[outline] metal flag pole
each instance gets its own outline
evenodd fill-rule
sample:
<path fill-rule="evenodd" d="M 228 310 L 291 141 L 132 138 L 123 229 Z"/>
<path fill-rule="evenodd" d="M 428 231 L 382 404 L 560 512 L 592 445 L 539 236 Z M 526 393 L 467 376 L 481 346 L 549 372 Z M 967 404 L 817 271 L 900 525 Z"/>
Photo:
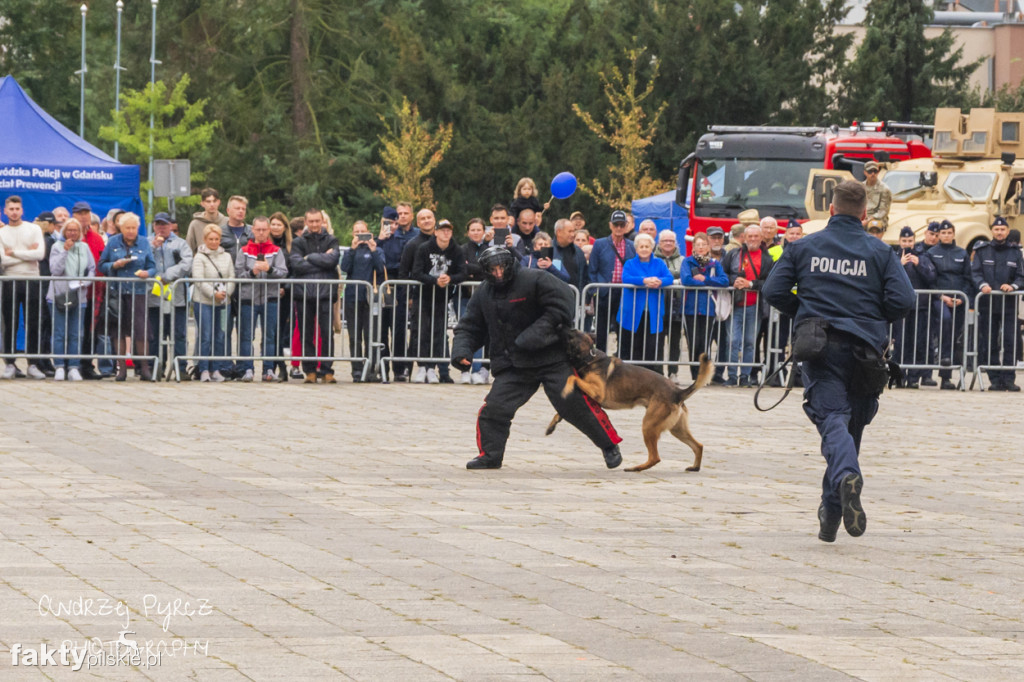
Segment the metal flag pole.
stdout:
<path fill-rule="evenodd" d="M 122 18 L 124 4 L 122 0 L 118 0 L 116 4 L 117 12 L 116 41 L 116 62 L 114 67 L 115 71 L 115 112 L 119 112 L 120 71 L 125 70 L 121 65 L 121 40 Z M 119 160 L 119 144 L 115 137 L 114 146 L 114 156 L 115 160 Z"/>
<path fill-rule="evenodd" d="M 150 61 L 151 65 L 151 71 L 150 90 L 151 100 L 155 96 L 155 67 L 159 63 L 156 59 L 156 32 L 157 28 L 156 13 L 159 0 L 151 0 L 152 10 L 152 22 L 151 55 Z M 153 174 L 153 144 L 154 116 L 153 107 L 155 103 L 151 101 L 150 131 L 149 148 L 149 157 L 148 178 L 150 185 L 148 192 L 148 204 L 147 209 L 149 214 L 147 217 L 151 218 L 153 213 L 153 190 L 152 186 Z"/>
<path fill-rule="evenodd" d="M 85 114 L 84 110 L 85 102 L 85 79 L 87 70 L 86 63 L 86 17 L 88 9 L 86 5 L 82 3 L 80 10 L 82 19 L 81 34 L 81 63 L 80 70 L 74 73 L 80 75 L 80 117 L 79 134 L 84 140 L 84 134 Z"/>

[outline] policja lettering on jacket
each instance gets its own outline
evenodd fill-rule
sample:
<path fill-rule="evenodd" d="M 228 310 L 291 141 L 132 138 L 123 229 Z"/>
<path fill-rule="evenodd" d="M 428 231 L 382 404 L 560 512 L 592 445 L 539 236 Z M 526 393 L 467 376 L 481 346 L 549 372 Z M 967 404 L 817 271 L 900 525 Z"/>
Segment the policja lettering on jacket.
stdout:
<path fill-rule="evenodd" d="M 818 272 L 863 277 L 867 277 L 867 269 L 865 260 L 857 260 L 841 259 L 822 257 L 812 257 L 810 263 L 810 272 Z"/>

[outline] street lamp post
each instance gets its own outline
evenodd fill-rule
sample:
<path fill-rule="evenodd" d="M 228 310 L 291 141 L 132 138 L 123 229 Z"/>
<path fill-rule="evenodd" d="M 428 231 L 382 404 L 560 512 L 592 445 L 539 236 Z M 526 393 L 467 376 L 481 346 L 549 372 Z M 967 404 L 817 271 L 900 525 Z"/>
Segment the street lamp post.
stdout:
<path fill-rule="evenodd" d="M 81 61 L 80 70 L 76 72 L 80 77 L 80 117 L 79 134 L 84 140 L 84 132 L 85 114 L 84 110 L 85 102 L 85 82 L 87 69 L 86 64 L 86 17 L 88 9 L 86 5 L 82 4 L 80 8 L 81 16 Z"/>
<path fill-rule="evenodd" d="M 116 39 L 116 62 L 114 67 L 115 71 L 115 112 L 119 112 L 119 104 L 120 72 L 125 69 L 121 65 L 121 37 L 122 17 L 124 5 L 123 0 L 118 0 L 116 4 L 117 12 Z M 119 160 L 119 144 L 115 137 L 114 146 L 114 156 L 115 160 Z"/>
<path fill-rule="evenodd" d="M 152 100 L 155 96 L 155 67 L 159 63 L 156 59 L 156 13 L 159 0 L 151 0 L 152 10 L 152 22 L 151 55 L 150 61 L 151 65 L 151 78 L 150 83 L 151 105 L 150 130 L 148 179 L 150 183 L 150 187 L 148 191 L 148 209 L 150 216 L 153 214 L 153 191 L 152 187 L 153 171 L 153 147 L 154 113 L 152 108 L 156 102 Z"/>

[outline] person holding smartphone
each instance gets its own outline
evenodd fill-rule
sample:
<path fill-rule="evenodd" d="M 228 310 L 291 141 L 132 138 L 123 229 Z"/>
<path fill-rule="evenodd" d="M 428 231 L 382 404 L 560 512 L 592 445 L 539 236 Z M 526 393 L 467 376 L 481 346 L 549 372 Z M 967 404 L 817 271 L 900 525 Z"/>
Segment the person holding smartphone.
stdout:
<path fill-rule="evenodd" d="M 915 310 L 905 318 L 893 324 L 894 350 L 894 360 L 900 365 L 911 365 L 928 364 L 928 344 L 931 326 L 937 324 L 934 318 L 929 325 L 929 312 L 932 306 L 932 295 L 918 294 Z M 907 274 L 915 290 L 930 289 L 935 288 L 937 272 L 933 262 L 927 253 L 914 251 L 914 231 L 908 226 L 904 226 L 899 233 L 899 243 L 894 249 L 902 267 Z M 922 379 L 926 376 L 929 370 L 915 369 L 902 369 L 906 388 L 918 388 Z"/>
<path fill-rule="evenodd" d="M 484 238 L 493 246 L 497 245 L 504 246 L 510 250 L 516 258 L 520 259 L 526 255 L 526 247 L 521 237 L 513 233 L 509 225 L 510 219 L 508 208 L 501 204 L 496 204 L 492 207 L 490 217 L 491 225 Z"/>
<path fill-rule="evenodd" d="M 350 247 L 341 259 L 341 268 L 346 280 L 360 284 L 348 284 L 344 287 L 343 302 L 344 315 L 347 325 L 350 356 L 371 358 L 371 372 L 374 367 L 372 349 L 370 342 L 370 331 L 373 320 L 371 301 L 374 283 L 379 284 L 385 280 L 385 264 L 383 255 L 366 222 L 360 220 L 353 223 L 353 237 Z M 351 365 L 353 383 L 362 383 L 364 368 L 363 360 L 353 360 Z"/>
<path fill-rule="evenodd" d="M 536 232 L 532 241 L 533 247 L 530 253 L 522 258 L 523 268 L 543 270 L 557 277 L 568 284 L 571 279 L 561 262 L 553 260 L 553 249 L 551 236 L 544 232 Z"/>

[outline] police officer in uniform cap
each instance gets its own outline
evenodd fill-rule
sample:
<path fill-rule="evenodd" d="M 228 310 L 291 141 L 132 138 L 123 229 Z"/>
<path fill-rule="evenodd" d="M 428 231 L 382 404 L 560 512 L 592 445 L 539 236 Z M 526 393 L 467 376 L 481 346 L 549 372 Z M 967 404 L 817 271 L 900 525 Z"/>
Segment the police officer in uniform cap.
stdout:
<path fill-rule="evenodd" d="M 827 326 L 827 339 L 820 358 L 803 362 L 804 410 L 821 435 L 821 450 L 826 462 L 819 510 L 819 539 L 833 543 L 841 519 L 850 536 L 862 535 L 866 526 L 866 516 L 859 498 L 864 484 L 858 460 L 862 431 L 875 415 L 886 372 L 877 372 L 889 343 L 889 324 L 902 319 L 915 307 L 917 295 L 891 247 L 865 233 L 866 195 L 863 184 L 846 180 L 835 187 L 827 228 L 788 245 L 761 290 L 770 304 L 795 318 L 798 336 L 806 326 Z"/>
<path fill-rule="evenodd" d="M 931 295 L 931 306 L 932 324 L 928 325 L 929 329 L 928 350 L 928 364 L 933 364 L 937 357 L 939 341 L 939 321 L 942 315 L 941 308 L 943 304 L 939 296 Z M 913 251 L 919 258 L 939 242 L 940 222 L 931 220 L 927 226 L 922 239 L 914 244 Z M 933 376 L 933 370 L 920 370 L 920 385 L 933 387 L 938 385 Z"/>
<path fill-rule="evenodd" d="M 985 296 L 980 297 L 978 307 L 980 329 L 978 353 L 980 365 L 1002 365 L 1012 368 L 1005 370 L 988 370 L 990 390 L 1018 392 L 1021 388 L 1015 384 L 1015 373 L 1013 369 L 1020 351 L 1017 341 L 1017 309 L 1021 297 L 1006 295 L 1024 288 L 1024 259 L 1019 245 L 1009 241 L 1009 226 L 1004 218 L 998 216 L 992 225 L 993 241 L 978 244 L 974 249 L 972 268 L 974 286 L 983 294 L 1001 290 L 1005 295 Z"/>
<path fill-rule="evenodd" d="M 939 370 L 942 390 L 954 390 L 958 387 L 951 381 L 953 363 L 961 365 L 966 327 L 967 308 L 973 297 L 973 285 L 970 258 L 966 251 L 955 243 L 955 227 L 949 220 L 942 220 L 939 226 L 939 243 L 927 250 L 936 268 L 936 289 L 962 292 L 963 296 L 944 295 L 940 297 L 939 340 L 938 351 L 940 364 L 945 368 Z"/>
<path fill-rule="evenodd" d="M 559 327 L 571 327 L 574 316 L 575 297 L 570 286 L 543 270 L 520 268 L 518 259 L 504 246 L 491 246 L 477 259 L 486 279 L 472 295 L 466 311 L 455 329 L 451 365 L 462 371 L 467 371 L 477 350 L 487 343 L 491 360 L 490 367 L 494 382 L 478 415 L 477 430 L 478 456 L 467 463 L 467 469 L 497 469 L 501 467 L 512 420 L 517 410 L 530 399 L 541 385 L 558 414 L 585 434 L 602 450 L 608 469 L 618 467 L 622 460 L 618 445 L 621 440 L 602 408 L 581 392 L 575 391 L 563 398 L 561 394 L 567 378 L 575 372 L 568 359 Z"/>
<path fill-rule="evenodd" d="M 929 294 L 918 294 L 916 308 L 914 312 L 902 321 L 894 324 L 893 330 L 896 353 L 896 362 L 901 365 L 928 364 L 929 322 L 929 312 L 932 306 Z M 930 289 L 934 288 L 936 277 L 935 267 L 929 256 L 924 253 L 914 253 L 914 231 L 908 226 L 904 226 L 899 233 L 900 243 L 893 248 L 913 287 L 917 290 Z M 917 388 L 919 382 L 928 371 L 919 369 L 909 369 L 904 372 L 907 388 Z"/>

